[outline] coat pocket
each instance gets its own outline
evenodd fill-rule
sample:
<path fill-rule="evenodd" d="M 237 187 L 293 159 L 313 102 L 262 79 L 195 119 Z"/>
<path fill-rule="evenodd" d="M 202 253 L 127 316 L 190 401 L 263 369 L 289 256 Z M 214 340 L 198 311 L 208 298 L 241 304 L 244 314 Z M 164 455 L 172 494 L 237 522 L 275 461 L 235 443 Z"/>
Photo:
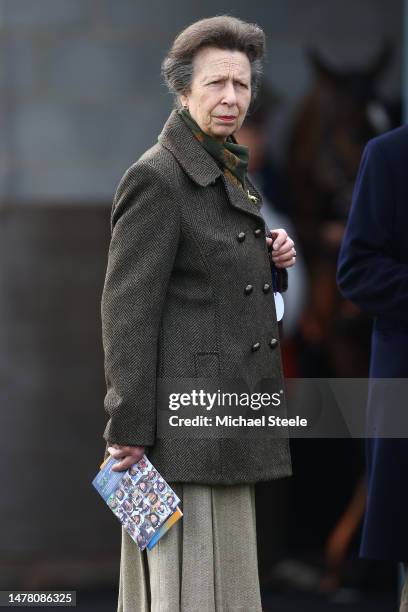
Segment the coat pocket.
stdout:
<path fill-rule="evenodd" d="M 194 361 L 195 375 L 198 377 L 205 377 L 218 376 L 220 372 L 219 357 L 218 353 L 214 352 L 200 352 L 194 354 Z"/>

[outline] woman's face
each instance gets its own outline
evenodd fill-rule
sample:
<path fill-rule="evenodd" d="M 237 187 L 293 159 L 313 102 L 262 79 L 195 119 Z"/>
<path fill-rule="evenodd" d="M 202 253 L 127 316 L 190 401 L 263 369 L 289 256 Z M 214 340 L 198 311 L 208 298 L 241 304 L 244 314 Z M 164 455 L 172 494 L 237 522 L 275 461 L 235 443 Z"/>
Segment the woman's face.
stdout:
<path fill-rule="evenodd" d="M 180 96 L 183 105 L 187 105 L 190 114 L 204 132 L 221 142 L 240 128 L 245 118 L 251 99 L 251 69 L 249 60 L 245 53 L 236 50 L 220 49 L 212 47 L 205 47 L 197 52 L 193 60 L 193 77 L 190 92 Z M 227 121 L 226 117 L 233 118 Z"/>

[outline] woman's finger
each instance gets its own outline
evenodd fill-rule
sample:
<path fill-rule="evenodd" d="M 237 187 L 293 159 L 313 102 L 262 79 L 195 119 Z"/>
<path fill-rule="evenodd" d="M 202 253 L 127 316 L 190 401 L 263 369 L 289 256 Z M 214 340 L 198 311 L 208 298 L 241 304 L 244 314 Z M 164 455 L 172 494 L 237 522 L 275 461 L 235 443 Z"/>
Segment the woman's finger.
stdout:
<path fill-rule="evenodd" d="M 285 261 L 289 261 L 294 258 L 296 258 L 296 255 L 293 255 L 293 253 L 287 253 L 286 255 L 282 255 L 279 257 L 273 257 L 272 259 L 273 263 L 285 263 Z"/>
<path fill-rule="evenodd" d="M 117 463 L 112 467 L 112 471 L 123 471 L 128 469 L 129 468 L 138 461 L 141 457 L 138 459 L 134 457 L 136 456 L 131 455 L 127 455 L 124 459 Z"/>
<path fill-rule="evenodd" d="M 273 243 L 273 250 L 279 250 L 281 247 L 285 242 L 288 236 L 286 231 L 284 229 L 280 228 L 281 229 L 271 230 L 271 233 L 274 240 Z"/>
<path fill-rule="evenodd" d="M 293 257 L 288 260 L 283 262 L 276 262 L 275 264 L 277 268 L 286 269 L 284 268 L 292 267 L 296 262 L 296 257 Z"/>
<path fill-rule="evenodd" d="M 109 452 L 113 457 L 118 459 L 123 457 L 127 455 L 128 453 L 128 451 L 123 448 L 115 448 L 111 446 L 107 448 Z"/>
<path fill-rule="evenodd" d="M 288 245 L 285 244 L 279 251 L 273 251 L 272 253 L 272 257 L 278 257 L 291 255 L 292 256 L 296 256 L 296 251 L 293 245 L 293 241 L 291 241 L 291 247 L 288 243 Z"/>
<path fill-rule="evenodd" d="M 284 254 L 271 256 L 274 261 L 282 261 L 290 259 L 297 256 L 296 255 L 296 254 L 292 248 L 290 251 Z"/>
<path fill-rule="evenodd" d="M 282 245 L 279 249 L 274 249 L 273 252 L 275 254 L 281 254 L 289 252 L 293 249 L 294 249 L 294 242 L 289 237 Z"/>
<path fill-rule="evenodd" d="M 112 466 L 112 471 L 123 471 L 128 469 L 132 464 L 132 462 L 128 462 L 127 459 L 124 459 L 124 460 L 117 463 Z"/>
<path fill-rule="evenodd" d="M 279 251 L 272 251 L 272 257 L 277 258 L 277 257 L 281 257 L 294 256 L 295 254 L 293 247 L 287 248 L 282 247 Z"/>

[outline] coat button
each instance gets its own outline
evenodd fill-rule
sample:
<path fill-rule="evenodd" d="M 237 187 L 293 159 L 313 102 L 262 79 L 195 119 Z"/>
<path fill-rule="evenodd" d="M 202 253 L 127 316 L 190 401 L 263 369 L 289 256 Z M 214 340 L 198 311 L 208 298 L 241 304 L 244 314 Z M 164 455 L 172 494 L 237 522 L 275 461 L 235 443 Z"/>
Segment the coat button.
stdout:
<path fill-rule="evenodd" d="M 278 344 L 278 340 L 276 338 L 272 338 L 269 342 L 270 347 L 274 349 Z"/>
<path fill-rule="evenodd" d="M 250 284 L 249 284 L 245 287 L 244 292 L 247 296 L 248 295 L 253 291 L 253 286 Z"/>
<path fill-rule="evenodd" d="M 263 291 L 264 293 L 268 293 L 270 289 L 270 284 L 266 283 L 265 283 L 263 287 Z"/>
<path fill-rule="evenodd" d="M 261 343 L 257 342 L 252 345 L 251 350 L 254 352 L 258 350 L 259 350 L 260 346 L 260 344 Z"/>
<path fill-rule="evenodd" d="M 239 242 L 243 242 L 245 240 L 245 236 L 246 236 L 245 232 L 241 232 L 237 235 L 237 239 Z"/>
<path fill-rule="evenodd" d="M 261 235 L 262 231 L 260 228 L 256 228 L 254 231 L 254 233 L 255 237 L 259 237 Z"/>

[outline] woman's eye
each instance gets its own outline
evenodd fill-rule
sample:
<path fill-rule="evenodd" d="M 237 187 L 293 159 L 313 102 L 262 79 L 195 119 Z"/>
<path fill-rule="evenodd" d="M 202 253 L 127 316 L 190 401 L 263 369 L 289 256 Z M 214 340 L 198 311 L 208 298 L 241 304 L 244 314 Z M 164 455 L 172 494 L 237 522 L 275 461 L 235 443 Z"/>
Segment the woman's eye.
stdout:
<path fill-rule="evenodd" d="M 215 80 L 217 81 L 212 81 L 208 83 L 210 84 L 217 84 L 221 83 L 221 80 Z M 239 85 L 245 88 L 248 88 L 248 85 L 247 84 L 238 82 L 238 86 Z"/>

